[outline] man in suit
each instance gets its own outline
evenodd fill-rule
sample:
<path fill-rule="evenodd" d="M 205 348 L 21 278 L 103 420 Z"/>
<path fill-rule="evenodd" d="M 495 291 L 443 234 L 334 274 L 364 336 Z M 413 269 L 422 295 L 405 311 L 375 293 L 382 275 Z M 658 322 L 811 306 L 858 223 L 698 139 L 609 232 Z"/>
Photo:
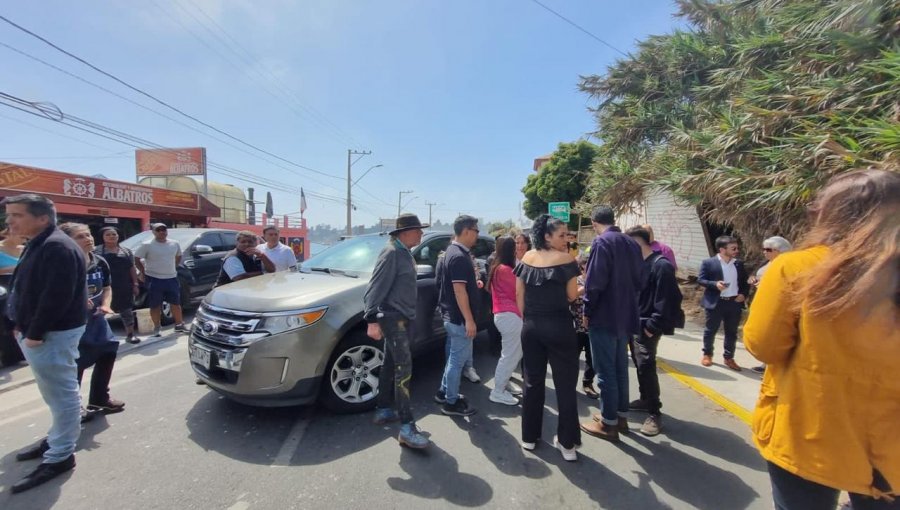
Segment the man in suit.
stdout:
<path fill-rule="evenodd" d="M 714 241 L 718 254 L 703 261 L 700 268 L 698 284 L 706 288 L 700 305 L 705 309 L 706 319 L 703 338 L 703 356 L 700 363 L 704 366 L 711 366 L 714 347 L 714 340 L 720 325 L 724 323 L 725 338 L 724 343 L 724 364 L 732 370 L 741 371 L 740 366 L 733 360 L 736 343 L 738 326 L 746 297 L 749 292 L 748 278 L 743 262 L 737 259 L 738 251 L 738 244 L 736 239 L 730 236 L 720 236 Z"/>

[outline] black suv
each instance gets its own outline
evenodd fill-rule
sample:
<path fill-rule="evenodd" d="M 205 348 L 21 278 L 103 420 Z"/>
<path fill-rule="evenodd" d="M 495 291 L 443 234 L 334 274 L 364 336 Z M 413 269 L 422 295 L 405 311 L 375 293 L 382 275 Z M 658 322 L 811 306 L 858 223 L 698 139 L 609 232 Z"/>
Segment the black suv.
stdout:
<path fill-rule="evenodd" d="M 237 231 L 224 229 L 192 228 L 169 228 L 168 239 L 178 243 L 182 251 L 182 259 L 176 270 L 182 294 L 182 306 L 189 308 L 198 303 L 212 288 L 216 282 L 225 254 L 235 248 Z M 154 234 L 150 231 L 144 231 L 123 241 L 121 245 L 133 251 L 142 243 L 152 241 Z M 146 292 L 143 286 L 135 301 L 135 308 L 142 308 L 146 306 Z M 173 320 L 168 304 L 164 302 L 162 312 L 162 322 L 169 325 Z"/>

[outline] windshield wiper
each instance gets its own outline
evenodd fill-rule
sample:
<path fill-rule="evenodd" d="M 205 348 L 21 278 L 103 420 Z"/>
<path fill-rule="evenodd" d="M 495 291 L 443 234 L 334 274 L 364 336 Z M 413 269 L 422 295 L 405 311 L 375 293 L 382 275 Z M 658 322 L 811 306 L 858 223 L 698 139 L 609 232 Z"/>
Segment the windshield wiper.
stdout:
<path fill-rule="evenodd" d="M 345 270 L 333 268 L 321 267 L 311 267 L 309 271 L 317 271 L 324 272 L 328 274 L 337 274 L 353 278 L 358 278 L 358 274 L 348 272 Z"/>

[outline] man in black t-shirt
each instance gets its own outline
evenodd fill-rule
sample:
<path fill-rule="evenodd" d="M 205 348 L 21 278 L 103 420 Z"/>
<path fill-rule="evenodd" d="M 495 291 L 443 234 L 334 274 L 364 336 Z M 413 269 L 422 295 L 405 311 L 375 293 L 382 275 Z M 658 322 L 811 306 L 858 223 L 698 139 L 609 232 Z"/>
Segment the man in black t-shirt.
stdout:
<path fill-rule="evenodd" d="M 440 389 L 435 396 L 435 400 L 442 404 L 442 413 L 446 415 L 468 416 L 476 413 L 459 393 L 459 385 L 465 361 L 472 357 L 472 343 L 477 332 L 473 310 L 478 308 L 480 298 L 470 251 L 475 245 L 479 234 L 477 218 L 463 214 L 454 221 L 455 239 L 447 249 L 443 258 L 438 261 L 436 283 L 438 290 L 438 298 L 447 335 L 448 354 Z"/>

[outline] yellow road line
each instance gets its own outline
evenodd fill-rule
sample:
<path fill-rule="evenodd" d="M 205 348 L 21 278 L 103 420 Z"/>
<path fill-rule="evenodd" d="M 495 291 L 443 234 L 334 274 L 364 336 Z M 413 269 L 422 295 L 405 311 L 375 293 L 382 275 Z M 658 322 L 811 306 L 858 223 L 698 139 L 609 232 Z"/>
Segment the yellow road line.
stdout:
<path fill-rule="evenodd" d="M 716 403 L 748 425 L 750 425 L 752 413 L 738 404 L 732 401 L 708 386 L 700 382 L 696 379 L 684 373 L 661 359 L 657 358 L 657 366 L 674 378 L 685 385 L 693 389 Z"/>

